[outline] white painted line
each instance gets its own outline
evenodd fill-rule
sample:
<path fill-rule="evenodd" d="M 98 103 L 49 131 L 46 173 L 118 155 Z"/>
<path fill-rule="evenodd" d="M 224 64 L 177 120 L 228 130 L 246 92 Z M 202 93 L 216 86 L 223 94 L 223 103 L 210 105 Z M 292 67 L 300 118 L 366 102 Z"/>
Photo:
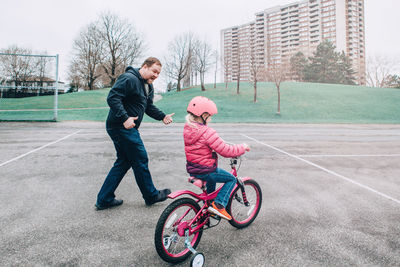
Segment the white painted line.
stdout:
<path fill-rule="evenodd" d="M 75 132 L 59 139 L 37 148 L 19 156 L 7 161 L 0 164 L 0 168 L 1 167 L 7 164 L 17 160 L 30 154 L 40 150 L 48 146 L 52 145 L 68 138 L 73 135 L 74 135 L 78 133 L 83 130 L 79 130 Z"/>
<path fill-rule="evenodd" d="M 243 136 L 258 143 L 263 145 L 280 152 L 289 156 L 295 158 L 308 164 L 340 178 L 372 192 L 377 194 L 385 198 L 393 201 L 397 203 L 398 204 L 400 204 L 400 200 L 394 198 L 367 186 L 357 182 L 349 178 L 332 171 L 325 168 L 321 166 L 304 159 L 280 149 L 268 144 L 262 142 L 258 140 L 248 136 L 244 134 L 241 135 Z"/>
<path fill-rule="evenodd" d="M 308 157 L 400 157 L 400 154 L 364 154 L 356 155 L 358 154 L 350 155 L 323 155 L 311 154 L 309 155 L 296 155 L 299 157 L 303 157 L 301 158 Z"/>

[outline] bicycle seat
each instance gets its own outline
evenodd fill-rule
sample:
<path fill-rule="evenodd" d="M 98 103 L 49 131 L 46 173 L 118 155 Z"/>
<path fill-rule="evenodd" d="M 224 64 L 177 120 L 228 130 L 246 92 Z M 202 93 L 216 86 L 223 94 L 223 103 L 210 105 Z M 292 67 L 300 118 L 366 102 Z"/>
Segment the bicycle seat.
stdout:
<path fill-rule="evenodd" d="M 189 177 L 188 179 L 188 183 L 189 182 L 200 188 L 204 190 L 206 189 L 206 181 L 204 181 L 200 179 L 193 177 Z"/>

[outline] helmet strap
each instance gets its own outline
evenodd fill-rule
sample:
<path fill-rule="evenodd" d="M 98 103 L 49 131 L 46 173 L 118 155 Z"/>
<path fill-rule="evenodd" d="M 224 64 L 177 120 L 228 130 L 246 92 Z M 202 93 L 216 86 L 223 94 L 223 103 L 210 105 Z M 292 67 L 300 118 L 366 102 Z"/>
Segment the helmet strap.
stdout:
<path fill-rule="evenodd" d="M 204 125 L 208 124 L 207 123 L 207 119 L 211 116 L 209 114 L 208 117 L 206 113 L 203 113 L 200 117 L 201 117 Z M 206 118 L 203 117 L 203 115 L 205 115 L 206 114 Z"/>

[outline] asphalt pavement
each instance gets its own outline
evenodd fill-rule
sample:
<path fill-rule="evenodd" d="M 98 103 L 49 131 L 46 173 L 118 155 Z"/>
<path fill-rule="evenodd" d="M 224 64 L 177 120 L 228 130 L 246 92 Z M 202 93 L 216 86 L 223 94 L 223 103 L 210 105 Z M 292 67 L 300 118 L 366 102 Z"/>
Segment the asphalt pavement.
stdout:
<path fill-rule="evenodd" d="M 245 155 L 238 175 L 252 177 L 260 184 L 263 192 L 263 205 L 258 217 L 248 228 L 237 230 L 223 220 L 219 226 L 205 231 L 197 249 L 206 256 L 205 266 L 400 266 L 400 125 L 244 124 L 214 124 L 213 126 L 226 142 L 250 144 L 252 150 Z M 117 197 L 124 200 L 124 205 L 110 210 L 96 211 L 94 207 L 97 193 L 115 159 L 113 144 L 106 133 L 104 123 L 85 122 L 35 123 L 0 123 L 0 235 L 0 266 L 171 266 L 160 259 L 154 248 L 154 231 L 159 215 L 172 200 L 146 207 L 130 170 L 116 191 Z M 200 190 L 187 182 L 182 134 L 183 124 L 164 125 L 160 123 L 144 123 L 140 129 L 150 160 L 150 168 L 156 188 L 187 189 Z M 220 159 L 219 166 L 229 170 L 228 160 Z M 190 266 L 188 261 L 176 266 Z"/>

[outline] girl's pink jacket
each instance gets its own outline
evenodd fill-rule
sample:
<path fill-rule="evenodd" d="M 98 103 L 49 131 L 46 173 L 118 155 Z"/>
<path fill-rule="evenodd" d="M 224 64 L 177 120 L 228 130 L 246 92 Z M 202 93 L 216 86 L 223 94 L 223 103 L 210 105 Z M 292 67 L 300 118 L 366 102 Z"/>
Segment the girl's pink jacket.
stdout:
<path fill-rule="evenodd" d="M 187 169 L 189 173 L 205 173 L 200 171 L 195 172 L 198 168 L 202 169 L 203 165 L 207 169 L 214 169 L 208 172 L 215 170 L 217 163 L 217 157 L 212 155 L 214 151 L 224 157 L 234 157 L 239 156 L 245 153 L 245 147 L 243 144 L 235 145 L 226 144 L 223 139 L 219 137 L 215 130 L 205 125 L 198 123 L 193 124 L 192 126 L 186 123 L 184 127 L 183 133 L 187 163 Z M 194 165 L 194 171 L 192 170 Z"/>

